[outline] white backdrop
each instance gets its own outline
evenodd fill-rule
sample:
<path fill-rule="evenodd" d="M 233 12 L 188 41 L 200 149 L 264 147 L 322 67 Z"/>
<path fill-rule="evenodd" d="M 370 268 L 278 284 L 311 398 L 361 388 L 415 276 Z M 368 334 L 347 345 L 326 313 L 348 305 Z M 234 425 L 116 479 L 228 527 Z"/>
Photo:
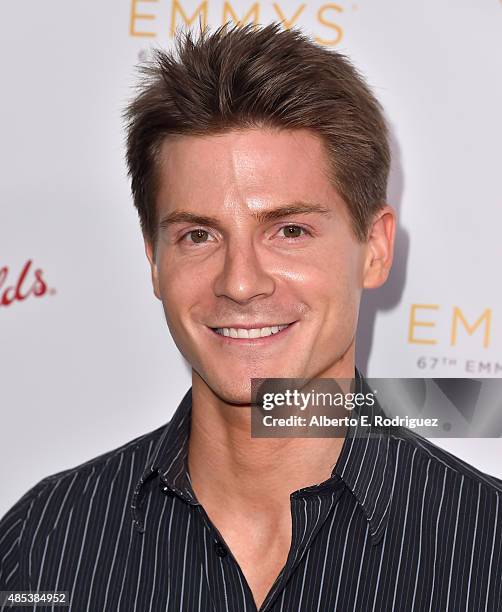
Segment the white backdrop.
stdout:
<path fill-rule="evenodd" d="M 358 363 L 363 372 L 374 377 L 385 376 L 502 376 L 501 204 L 502 8 L 501 0 L 424 0 L 419 3 L 386 0 L 269 2 L 200 0 L 118 0 L 101 3 L 51 1 L 6 4 L 2 9 L 1 63 L 0 296 L 0 398 L 1 407 L 0 514 L 42 477 L 75 465 L 165 423 L 190 384 L 189 370 L 170 339 L 160 303 L 153 296 L 137 218 L 131 202 L 125 167 L 121 111 L 133 92 L 134 65 L 155 46 L 170 46 L 174 29 L 198 17 L 214 27 L 229 19 L 284 20 L 285 27 L 298 26 L 322 43 L 348 54 L 369 81 L 384 106 L 392 126 L 394 158 L 389 197 L 400 217 L 395 268 L 385 289 L 364 296 L 358 339 Z M 501 439 L 435 441 L 485 471 L 502 478 Z"/>

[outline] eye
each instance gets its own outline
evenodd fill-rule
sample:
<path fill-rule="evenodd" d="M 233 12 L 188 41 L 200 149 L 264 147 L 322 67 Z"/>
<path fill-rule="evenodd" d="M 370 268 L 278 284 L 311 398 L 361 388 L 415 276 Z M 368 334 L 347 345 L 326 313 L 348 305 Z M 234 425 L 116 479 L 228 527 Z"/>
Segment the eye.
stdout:
<path fill-rule="evenodd" d="M 285 238 L 299 238 L 302 234 L 302 232 L 306 234 L 306 230 L 302 227 L 297 225 L 286 225 L 288 226 L 283 226 L 280 231 L 282 231 Z"/>
<path fill-rule="evenodd" d="M 208 241 L 210 237 L 209 232 L 200 228 L 192 230 L 183 235 L 182 239 L 194 243 L 203 243 Z"/>

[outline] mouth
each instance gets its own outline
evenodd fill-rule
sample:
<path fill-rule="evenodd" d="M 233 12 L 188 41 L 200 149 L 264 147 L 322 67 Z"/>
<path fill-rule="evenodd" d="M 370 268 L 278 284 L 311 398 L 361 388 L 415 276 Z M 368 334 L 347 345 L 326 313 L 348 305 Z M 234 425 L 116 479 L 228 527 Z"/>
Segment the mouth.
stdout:
<path fill-rule="evenodd" d="M 284 334 L 289 328 L 293 326 L 295 322 L 289 323 L 279 323 L 270 325 L 251 327 L 226 327 L 210 328 L 214 333 L 232 340 L 258 340 Z"/>

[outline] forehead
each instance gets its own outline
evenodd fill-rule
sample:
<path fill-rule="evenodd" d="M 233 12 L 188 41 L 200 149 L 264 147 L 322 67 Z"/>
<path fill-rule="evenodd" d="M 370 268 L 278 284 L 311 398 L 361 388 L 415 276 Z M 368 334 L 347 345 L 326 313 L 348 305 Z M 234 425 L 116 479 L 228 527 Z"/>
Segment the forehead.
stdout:
<path fill-rule="evenodd" d="M 206 207 L 218 205 L 230 200 L 245 200 L 249 208 L 255 200 L 262 206 L 269 200 L 320 200 L 325 203 L 337 195 L 329 178 L 328 160 L 324 145 L 318 136 L 307 130 L 277 130 L 257 128 L 256 129 L 234 130 L 221 134 L 206 136 L 180 136 L 167 138 L 161 147 L 158 170 L 158 203 L 162 208 L 171 202 L 175 206 L 204 202 Z"/>

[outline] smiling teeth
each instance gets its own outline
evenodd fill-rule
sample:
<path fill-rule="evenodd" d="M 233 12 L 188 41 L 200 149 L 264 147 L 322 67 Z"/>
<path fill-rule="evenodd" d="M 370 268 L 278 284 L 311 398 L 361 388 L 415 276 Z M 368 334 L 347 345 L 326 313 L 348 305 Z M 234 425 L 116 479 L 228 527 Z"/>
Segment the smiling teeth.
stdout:
<path fill-rule="evenodd" d="M 234 338 L 255 338 L 266 337 L 275 334 L 289 326 L 289 324 L 288 324 L 259 328 L 246 329 L 242 328 L 218 328 L 214 330 L 221 335 Z"/>

